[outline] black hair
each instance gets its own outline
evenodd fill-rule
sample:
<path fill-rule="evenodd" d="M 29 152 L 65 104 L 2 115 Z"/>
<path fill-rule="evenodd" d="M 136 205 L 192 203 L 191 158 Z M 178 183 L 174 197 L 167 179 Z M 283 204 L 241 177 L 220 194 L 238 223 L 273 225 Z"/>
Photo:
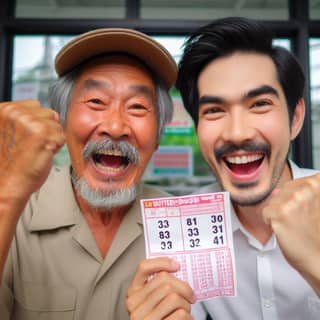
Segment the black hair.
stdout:
<path fill-rule="evenodd" d="M 269 56 L 273 61 L 275 65 L 279 82 L 285 94 L 290 122 L 299 99 L 303 97 L 305 78 L 302 68 L 298 61 L 291 52 L 282 47 L 272 46 L 272 34 L 262 23 L 251 19 L 239 17 L 229 17 L 216 20 L 200 28 L 191 34 L 184 45 L 184 51 L 179 64 L 176 86 L 180 92 L 186 109 L 193 119 L 196 126 L 198 122 L 198 91 L 197 84 L 199 75 L 206 65 L 217 58 L 231 55 L 236 52 L 247 52 L 260 53 Z"/>

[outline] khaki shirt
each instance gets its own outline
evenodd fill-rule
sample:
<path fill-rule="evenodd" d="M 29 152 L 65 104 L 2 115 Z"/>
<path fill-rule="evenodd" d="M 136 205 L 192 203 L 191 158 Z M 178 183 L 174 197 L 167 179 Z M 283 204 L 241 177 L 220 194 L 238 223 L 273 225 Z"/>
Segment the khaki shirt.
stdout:
<path fill-rule="evenodd" d="M 0 320 L 32 320 L 37 319 L 46 320 L 102 320 L 128 319 L 125 304 L 126 291 L 138 264 L 145 256 L 145 251 L 139 199 L 166 196 L 164 192 L 142 185 L 140 195 L 124 218 L 121 224 L 105 259 L 101 255 L 94 238 L 75 200 L 68 168 L 53 170 L 43 187 L 31 197 L 18 224 L 15 237 L 8 257 L 0 290 Z"/>

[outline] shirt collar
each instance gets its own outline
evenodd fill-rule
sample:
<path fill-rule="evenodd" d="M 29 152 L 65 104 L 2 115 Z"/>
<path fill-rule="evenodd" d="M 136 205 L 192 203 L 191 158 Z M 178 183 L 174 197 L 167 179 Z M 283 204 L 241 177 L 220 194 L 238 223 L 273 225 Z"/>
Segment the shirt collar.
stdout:
<path fill-rule="evenodd" d="M 313 169 L 303 168 L 298 167 L 293 161 L 289 160 L 289 167 L 290 167 L 293 179 L 296 179 L 304 177 L 318 173 L 319 171 Z"/>
<path fill-rule="evenodd" d="M 231 208 L 231 217 L 233 236 L 235 237 L 237 232 L 241 233 L 248 239 L 248 243 L 253 247 L 258 249 L 259 250 L 267 251 L 276 248 L 277 242 L 274 233 L 265 245 L 263 245 L 245 229 L 239 220 L 234 210 L 233 205 Z"/>
<path fill-rule="evenodd" d="M 69 167 L 62 168 L 53 168 L 45 183 L 37 193 L 33 195 L 28 204 L 33 212 L 29 228 L 30 231 L 50 230 L 62 227 L 73 225 L 77 223 L 79 219 L 80 210 L 77 204 L 72 187 Z"/>

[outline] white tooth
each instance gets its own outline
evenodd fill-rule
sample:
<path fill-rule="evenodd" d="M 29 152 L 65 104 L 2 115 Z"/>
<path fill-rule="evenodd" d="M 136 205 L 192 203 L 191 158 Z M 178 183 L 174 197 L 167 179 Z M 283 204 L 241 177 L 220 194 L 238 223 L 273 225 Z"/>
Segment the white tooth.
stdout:
<path fill-rule="evenodd" d="M 119 172 L 121 171 L 126 167 L 122 165 L 118 167 L 110 167 L 99 164 L 96 164 L 97 166 L 105 171 L 114 172 Z"/>
<path fill-rule="evenodd" d="M 243 156 L 227 157 L 227 161 L 234 164 L 244 164 L 252 162 L 257 160 L 263 157 L 263 155 L 261 154 L 257 154 L 255 155 Z"/>
<path fill-rule="evenodd" d="M 118 156 L 122 156 L 122 153 L 120 151 L 116 150 L 104 150 L 106 151 L 101 151 L 100 154 L 109 155 Z"/>

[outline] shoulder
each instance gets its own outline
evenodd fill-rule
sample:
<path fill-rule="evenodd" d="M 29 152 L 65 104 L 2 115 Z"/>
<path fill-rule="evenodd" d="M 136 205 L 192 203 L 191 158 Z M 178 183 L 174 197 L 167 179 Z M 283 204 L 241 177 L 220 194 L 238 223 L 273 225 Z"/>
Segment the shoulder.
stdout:
<path fill-rule="evenodd" d="M 31 196 L 27 204 L 21 217 L 20 222 L 30 227 L 31 221 L 36 213 L 40 213 L 42 217 L 48 216 L 53 213 L 59 212 L 63 209 L 67 208 L 69 209 L 74 207 L 70 203 L 75 203 L 74 196 L 70 176 L 70 172 L 69 167 L 61 168 L 53 167 L 47 179 L 40 189 Z"/>
<path fill-rule="evenodd" d="M 143 198 L 151 198 L 164 197 L 168 197 L 173 196 L 164 190 L 158 187 L 153 186 L 146 184 L 141 184 L 140 187 L 140 197 Z"/>

